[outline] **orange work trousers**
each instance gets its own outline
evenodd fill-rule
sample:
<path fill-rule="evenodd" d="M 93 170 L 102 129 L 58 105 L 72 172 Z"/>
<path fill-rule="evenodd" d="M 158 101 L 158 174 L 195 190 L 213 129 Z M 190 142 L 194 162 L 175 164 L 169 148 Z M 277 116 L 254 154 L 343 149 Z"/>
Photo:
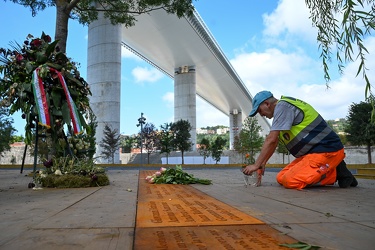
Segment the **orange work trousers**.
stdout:
<path fill-rule="evenodd" d="M 286 188 L 297 189 L 302 189 L 306 187 L 315 186 L 333 185 L 336 181 L 336 168 L 339 164 L 345 157 L 344 149 L 335 152 L 323 153 L 313 153 L 305 155 L 294 160 L 280 171 L 277 175 L 277 182 Z"/>

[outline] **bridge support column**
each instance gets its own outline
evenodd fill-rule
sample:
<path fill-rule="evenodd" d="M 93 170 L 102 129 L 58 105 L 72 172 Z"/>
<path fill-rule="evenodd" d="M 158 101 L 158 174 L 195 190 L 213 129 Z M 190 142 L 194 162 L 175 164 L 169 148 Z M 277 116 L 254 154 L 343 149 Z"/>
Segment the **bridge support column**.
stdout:
<path fill-rule="evenodd" d="M 194 66 L 183 66 L 175 69 L 174 84 L 174 121 L 183 120 L 188 120 L 192 128 L 191 132 L 192 151 L 196 151 L 196 75 Z"/>
<path fill-rule="evenodd" d="M 103 131 L 106 124 L 120 132 L 120 113 L 121 59 L 121 25 L 112 25 L 109 20 L 105 19 L 102 14 L 99 14 L 99 19 L 89 24 L 88 35 L 88 48 L 87 71 L 87 79 L 91 89 L 92 95 L 90 99 L 90 104 L 97 119 L 96 139 L 97 147 L 96 156 L 102 155 L 102 149 L 99 145 L 104 136 Z M 119 163 L 119 153 L 115 153 L 115 163 Z M 108 162 L 99 157 L 98 162 Z"/>
<path fill-rule="evenodd" d="M 234 109 L 230 112 L 229 120 L 230 118 L 230 123 L 229 121 L 230 127 L 230 149 L 232 150 L 233 148 L 234 138 L 238 135 L 241 130 L 242 126 L 242 113 L 240 110 Z"/>

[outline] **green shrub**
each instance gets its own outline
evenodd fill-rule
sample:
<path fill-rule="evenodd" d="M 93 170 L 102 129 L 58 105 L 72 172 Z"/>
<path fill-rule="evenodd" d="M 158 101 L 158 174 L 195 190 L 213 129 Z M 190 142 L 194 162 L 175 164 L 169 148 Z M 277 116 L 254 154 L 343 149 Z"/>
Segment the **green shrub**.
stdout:
<path fill-rule="evenodd" d="M 42 187 L 55 188 L 79 188 L 88 187 L 105 186 L 110 184 L 108 176 L 104 173 L 99 174 L 91 175 L 84 175 L 86 176 L 80 175 L 69 174 L 61 175 L 56 175 L 50 174 L 43 178 L 40 178 L 40 182 Z"/>

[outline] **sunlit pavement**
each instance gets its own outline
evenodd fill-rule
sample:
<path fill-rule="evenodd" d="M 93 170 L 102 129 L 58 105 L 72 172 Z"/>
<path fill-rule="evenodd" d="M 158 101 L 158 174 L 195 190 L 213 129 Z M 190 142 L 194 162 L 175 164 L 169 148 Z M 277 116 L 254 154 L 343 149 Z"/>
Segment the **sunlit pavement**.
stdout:
<path fill-rule="evenodd" d="M 138 180 L 144 172 L 135 169 L 127 170 L 113 168 L 107 171 L 111 184 L 104 187 L 69 189 L 28 189 L 28 183 L 33 179 L 24 176 L 31 171 L 26 169 L 22 175 L 19 170 L 0 170 L 0 249 L 156 249 L 156 244 L 160 244 L 159 249 L 230 249 L 231 244 L 235 244 L 235 249 L 248 249 L 250 242 L 266 247 L 296 240 L 327 249 L 373 249 L 375 242 L 375 181 L 359 179 L 359 186 L 355 188 L 340 189 L 337 185 L 307 189 L 302 191 L 284 189 L 275 182 L 276 172 L 266 172 L 261 187 L 246 187 L 239 169 L 190 169 L 184 170 L 198 178 L 213 180 L 213 185 L 200 185 L 178 186 L 177 192 L 173 194 L 173 185 L 156 185 L 144 183 L 142 176 L 139 185 Z M 203 198 L 211 207 L 208 214 L 188 205 L 192 202 L 204 207 L 198 200 Z M 217 235 L 216 240 L 222 244 L 215 244 L 207 235 Z M 152 220 L 158 218 L 157 214 L 162 215 L 161 222 Z M 262 234 L 262 227 L 267 227 L 266 233 Z M 253 230 L 248 237 L 252 240 L 243 240 Z M 189 241 L 194 244 L 187 248 Z M 227 235 L 226 242 L 221 239 Z M 220 213 L 213 212 L 215 207 Z M 188 223 L 181 227 L 181 222 Z M 247 229 L 241 230 L 244 225 Z M 192 195 L 193 201 L 188 197 Z M 139 203 L 137 215 L 137 202 Z M 215 223 L 211 225 L 210 220 Z"/>

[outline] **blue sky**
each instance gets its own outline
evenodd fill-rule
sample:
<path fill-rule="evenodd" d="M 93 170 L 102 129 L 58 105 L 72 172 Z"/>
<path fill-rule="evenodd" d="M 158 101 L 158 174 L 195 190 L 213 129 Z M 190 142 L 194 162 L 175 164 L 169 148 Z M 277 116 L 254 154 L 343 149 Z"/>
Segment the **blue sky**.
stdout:
<path fill-rule="evenodd" d="M 293 96 L 309 102 L 320 112 L 325 119 L 346 118 L 350 104 L 364 101 L 365 82 L 359 77 L 355 78 L 358 63 L 348 64 L 343 75 L 338 75 L 336 64 L 330 65 L 332 81 L 328 90 L 324 79 L 316 36 L 316 30 L 312 27 L 308 11 L 303 1 L 287 0 L 270 0 L 266 1 L 254 0 L 200 0 L 193 3 L 208 28 L 242 80 L 253 95 L 264 89 L 270 90 L 277 97 L 284 95 Z M 124 134 L 138 133 L 139 129 L 136 125 L 141 112 L 145 113 L 146 122 L 151 122 L 157 127 L 167 122 L 173 121 L 173 80 L 161 73 L 127 51 L 123 49 L 121 91 L 121 119 L 120 132 Z M 30 10 L 10 2 L 0 1 L 2 32 L 0 39 L 0 47 L 9 48 L 9 43 L 15 41 L 22 43 L 29 33 L 39 37 L 43 31 L 53 37 L 55 32 L 55 8 L 50 8 L 32 17 Z M 86 79 L 87 51 L 87 28 L 70 19 L 67 51 L 67 55 L 81 64 L 80 73 Z M 221 125 L 229 126 L 229 118 L 198 98 L 197 103 L 197 127 Z M 24 120 L 20 119 L 21 114 L 16 114 L 14 118 L 17 134 L 23 134 Z M 365 39 L 365 44 L 371 55 L 375 51 L 375 36 Z M 375 68 L 375 57 L 367 56 L 370 79 L 375 79 L 375 74 L 370 70 Z"/>

